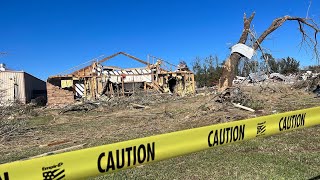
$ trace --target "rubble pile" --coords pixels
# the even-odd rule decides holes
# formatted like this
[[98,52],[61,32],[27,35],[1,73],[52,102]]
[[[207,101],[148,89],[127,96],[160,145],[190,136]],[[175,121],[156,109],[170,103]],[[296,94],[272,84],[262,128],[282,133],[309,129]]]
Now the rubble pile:
[[308,78],[305,79],[307,80],[302,80],[298,81],[294,84],[293,85],[292,87],[296,89],[303,89],[307,91],[315,93],[319,96],[320,96],[320,74],[316,75],[318,76],[312,76]]
[[288,76],[278,73],[273,73],[269,74],[269,77],[266,73],[262,72],[259,72],[255,73],[250,73],[248,77],[246,77],[236,76],[235,81],[234,79],[233,84],[249,85],[252,85],[266,83],[275,83],[292,84],[297,81],[297,76],[295,75],[288,75]]

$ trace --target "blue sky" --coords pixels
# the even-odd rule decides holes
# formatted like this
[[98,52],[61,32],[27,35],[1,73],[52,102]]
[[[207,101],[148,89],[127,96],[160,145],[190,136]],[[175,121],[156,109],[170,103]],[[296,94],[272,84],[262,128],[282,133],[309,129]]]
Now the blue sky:
[[[23,70],[45,80],[48,76],[56,74],[94,58],[103,55],[107,56],[119,51],[123,51],[145,60],[148,54],[157,56],[176,64],[181,60],[185,60],[190,65],[196,56],[205,57],[211,55],[217,55],[220,60],[224,60],[230,52],[229,47],[237,42],[241,33],[243,25],[243,13],[251,14],[254,10],[256,14],[253,24],[258,35],[269,26],[274,18],[286,15],[305,17],[309,4],[309,0],[280,0],[258,1],[249,0],[241,1],[204,1],[200,0],[194,1],[152,0],[131,0],[79,1],[59,0],[51,1],[47,0],[33,1],[0,0],[1,4],[0,9],[0,52],[9,52],[6,56],[0,56],[0,61],[6,63],[9,68],[17,70]],[[316,60],[311,60],[312,56],[299,47],[301,38],[299,33],[297,24],[293,22],[288,22],[270,36],[268,40],[264,42],[263,47],[270,49],[275,58],[290,56],[300,60],[302,65],[316,64]],[[320,1],[313,0],[308,16],[314,18],[320,25]],[[126,66],[136,65],[126,57],[119,57],[109,62]]]

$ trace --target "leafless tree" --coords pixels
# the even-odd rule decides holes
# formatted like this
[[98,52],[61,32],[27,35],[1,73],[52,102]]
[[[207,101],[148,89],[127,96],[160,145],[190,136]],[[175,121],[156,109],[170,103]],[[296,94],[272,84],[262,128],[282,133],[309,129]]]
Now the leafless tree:
[[[261,45],[265,38],[280,27],[287,21],[294,21],[298,23],[299,30],[302,38],[301,43],[306,44],[308,48],[312,49],[314,56],[319,63],[320,59],[319,53],[317,47],[318,46],[317,35],[320,30],[318,26],[313,19],[306,17],[307,18],[287,16],[289,15],[285,16],[274,19],[271,25],[256,39],[252,46],[253,50],[262,49]],[[220,79],[219,88],[221,92],[227,88],[232,86],[232,82],[235,76],[235,73],[240,60],[243,56],[241,53],[233,52],[226,61],[223,67],[223,71]],[[253,18],[254,20],[255,13],[252,13],[248,19],[244,13],[244,24],[243,31],[239,40],[237,43],[246,44],[248,36],[251,32],[250,29]],[[308,33],[313,31],[313,34]]]

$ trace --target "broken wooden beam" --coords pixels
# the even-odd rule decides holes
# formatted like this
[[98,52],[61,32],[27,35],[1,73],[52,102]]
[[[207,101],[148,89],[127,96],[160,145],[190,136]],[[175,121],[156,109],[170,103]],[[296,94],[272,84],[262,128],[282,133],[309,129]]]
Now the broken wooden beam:
[[234,106],[240,108],[251,112],[255,112],[255,110],[245,106],[241,105],[238,103],[239,104],[233,103],[232,103]]

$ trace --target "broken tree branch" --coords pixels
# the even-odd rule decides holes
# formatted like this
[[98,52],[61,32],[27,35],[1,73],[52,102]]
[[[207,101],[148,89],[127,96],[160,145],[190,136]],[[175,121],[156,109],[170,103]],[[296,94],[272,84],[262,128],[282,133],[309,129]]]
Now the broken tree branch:
[[[315,54],[316,59],[319,61],[320,59],[319,54],[317,48],[318,43],[317,39],[317,35],[320,30],[318,26],[314,21],[315,20],[305,18],[297,17],[285,16],[283,17],[282,17],[275,19],[269,27],[269,28],[264,31],[256,41],[254,45],[253,44],[253,49],[256,50],[260,47],[259,46],[263,41],[266,37],[278,28],[283,25],[284,22],[289,21],[297,21],[299,26],[299,30],[302,36],[303,40],[303,42],[310,43],[312,44],[313,51]],[[312,38],[307,34],[303,25],[305,25],[312,29],[314,32],[314,37]]]
[[30,157],[27,159],[32,159],[45,156],[51,155],[59,153],[68,151],[80,148],[84,146],[85,145],[87,144],[85,143],[83,144],[82,144],[66,148],[53,151],[41,154],[36,156]]
[[249,18],[249,19],[246,18],[246,14],[244,14],[244,26],[242,34],[238,42],[239,43],[245,44],[248,36],[248,33],[250,29],[251,23],[255,15],[255,12],[253,12]]

